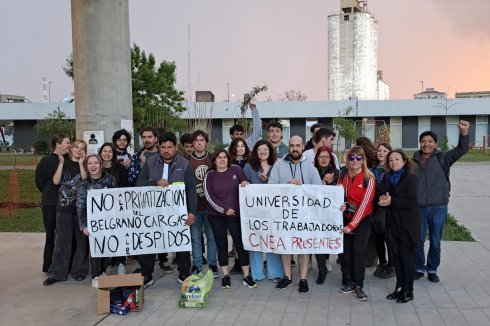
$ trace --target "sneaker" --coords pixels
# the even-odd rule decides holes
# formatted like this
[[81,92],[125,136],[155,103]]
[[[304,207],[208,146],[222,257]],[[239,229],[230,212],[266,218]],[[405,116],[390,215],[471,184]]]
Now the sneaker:
[[294,267],[296,266],[296,263],[294,259],[291,259],[291,266]]
[[235,263],[233,267],[230,271],[230,274],[242,274],[243,272],[241,268],[241,266],[238,260],[236,259],[235,258]]
[[248,287],[249,288],[257,288],[257,285],[250,274],[248,276],[244,277],[242,283]]
[[231,288],[231,282],[230,277],[229,275],[225,275],[222,279],[222,288],[228,289]]
[[175,268],[176,267],[172,266],[166,262],[161,262],[159,265],[162,270],[163,270],[164,274],[169,274],[174,272]]
[[273,277],[273,281],[274,283],[278,283],[283,279],[279,277],[275,277],[274,279]]
[[96,277],[92,279],[92,287],[96,289],[98,289],[98,285],[99,285],[98,281],[98,277]]
[[329,262],[331,261],[327,261],[326,264],[327,272],[331,272],[333,271],[333,267],[331,263]]
[[43,283],[44,286],[48,286],[53,284],[59,281],[53,278],[47,278]]
[[292,285],[292,280],[291,280],[286,276],[284,276],[281,280],[276,286],[276,290],[277,288],[278,290],[286,288]]
[[428,277],[431,282],[439,282],[440,280],[440,279],[437,275],[436,273],[428,273]]
[[188,273],[180,272],[178,277],[177,282],[181,284],[184,282],[186,278],[190,276],[190,274]]
[[354,283],[350,282],[340,288],[339,291],[340,293],[344,293],[345,294],[354,292],[355,288],[355,287]]
[[319,285],[324,284],[325,278],[326,280],[327,273],[325,272],[319,272],[318,277],[316,281],[316,285],[317,284]]
[[303,294],[308,294],[310,292],[307,281],[306,279],[301,279],[299,282],[299,293],[305,295]]
[[417,280],[424,276],[424,273],[422,272],[416,271],[414,277],[415,280]]
[[355,289],[354,294],[356,298],[360,301],[366,301],[368,300],[368,296],[365,293],[362,287],[358,286]]
[[154,284],[154,282],[152,276],[144,276],[144,288],[146,288]]
[[376,268],[376,269],[373,274],[376,277],[381,277],[381,275],[387,267],[387,264],[379,264]]
[[191,274],[196,275],[201,273],[202,271],[202,269],[194,265],[193,265],[191,269]]
[[380,273],[378,277],[384,279],[395,277],[395,271],[394,267],[387,267]]
[[120,263],[117,269],[117,271],[118,275],[122,275],[126,274],[126,266],[122,263]]
[[207,259],[203,256],[202,259],[202,263],[203,265],[207,265],[208,263]]
[[215,278],[218,278],[219,276],[219,274],[218,269],[216,265],[209,265],[209,267],[211,270],[213,274],[214,279]]

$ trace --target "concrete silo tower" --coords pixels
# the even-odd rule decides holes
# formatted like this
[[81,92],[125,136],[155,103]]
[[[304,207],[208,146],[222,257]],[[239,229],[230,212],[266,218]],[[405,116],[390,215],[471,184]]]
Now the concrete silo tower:
[[[362,100],[387,99],[387,85],[378,77],[383,75],[378,73],[377,66],[377,21],[367,9],[367,1],[353,0],[340,0],[340,13],[328,15],[328,71],[329,75],[328,94],[328,100],[347,100],[352,97]],[[379,94],[382,89],[384,95]],[[378,85],[381,81],[382,85]]]

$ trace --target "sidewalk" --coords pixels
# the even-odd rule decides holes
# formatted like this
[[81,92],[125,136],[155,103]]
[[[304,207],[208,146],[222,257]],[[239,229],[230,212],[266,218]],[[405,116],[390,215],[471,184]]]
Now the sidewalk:
[[[2,259],[0,278],[0,314],[4,325],[232,325],[383,325],[490,325],[490,225],[487,221],[488,211],[487,205],[489,193],[487,189],[490,164],[482,163],[461,163],[454,167],[451,174],[452,192],[450,210],[460,222],[466,225],[480,242],[443,242],[442,262],[439,272],[441,283],[430,283],[426,277],[415,282],[415,300],[406,304],[399,304],[385,299],[386,295],[394,289],[395,279],[379,279],[372,276],[374,268],[366,269],[365,289],[369,297],[368,302],[359,302],[352,295],[337,293],[341,283],[340,266],[334,264],[334,271],[327,276],[326,284],[319,286],[315,284],[317,270],[315,260],[308,279],[311,292],[307,295],[298,294],[298,267],[293,268],[293,279],[295,286],[279,291],[275,289],[275,284],[268,280],[260,281],[258,289],[249,289],[241,285],[241,276],[232,275],[232,290],[221,289],[220,279],[216,279],[209,301],[209,306],[204,309],[185,309],[177,307],[180,291],[176,273],[162,276],[157,264],[154,285],[145,290],[144,310],[140,313],[131,313],[126,316],[96,315],[96,290],[91,288],[89,279],[79,282],[72,280],[45,287],[41,284],[46,276],[40,271],[44,234],[30,234],[0,233],[0,255]],[[337,257],[332,254],[331,261]]]

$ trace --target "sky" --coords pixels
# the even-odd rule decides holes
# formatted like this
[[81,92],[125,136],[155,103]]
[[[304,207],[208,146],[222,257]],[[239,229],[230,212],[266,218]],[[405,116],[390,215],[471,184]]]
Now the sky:
[[[310,100],[327,100],[327,16],[340,10],[339,0],[249,0],[245,1],[217,0],[129,0],[130,30],[131,43],[135,43],[148,53],[152,52],[158,61],[175,61],[177,66],[177,88],[188,93],[188,47],[190,43],[190,90],[211,90],[218,101],[229,100],[239,100],[255,86],[267,84],[269,90],[258,99],[270,97],[273,101],[290,89],[300,90]],[[378,69],[383,70],[385,82],[390,84],[390,99],[408,99],[424,88],[430,87],[446,92],[453,98],[456,91],[490,91],[490,20],[487,16],[490,9],[490,0],[368,0],[368,9],[378,21]],[[74,84],[61,69],[72,49],[70,0],[48,0],[0,0],[0,94],[23,95],[35,103],[42,100],[42,76],[50,80],[51,102],[57,102],[71,94]],[[188,42],[188,26],[190,26],[190,42]]]

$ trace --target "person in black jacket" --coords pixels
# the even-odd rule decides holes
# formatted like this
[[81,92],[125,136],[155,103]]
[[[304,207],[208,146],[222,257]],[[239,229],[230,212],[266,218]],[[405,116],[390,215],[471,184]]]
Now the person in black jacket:
[[385,298],[395,300],[399,303],[405,303],[414,299],[413,286],[415,271],[415,254],[420,242],[420,227],[421,221],[417,194],[418,184],[417,178],[410,170],[413,164],[402,150],[393,150],[388,154],[387,161],[387,168],[389,168],[389,173],[385,174],[381,187],[382,194],[379,198],[379,206],[385,206],[389,208],[387,239],[392,250],[392,257],[396,275],[396,289]]
[[59,165],[59,154],[64,155],[68,154],[71,145],[70,140],[65,134],[57,134],[52,137],[51,144],[53,151],[52,153],[43,157],[40,161],[36,168],[35,175],[35,183],[37,187],[42,194],[42,200],[41,198],[43,219],[46,235],[43,258],[43,264],[42,271],[47,273],[51,264],[55,241],[56,219],[56,207],[58,196],[59,185],[53,185],[53,177]]

